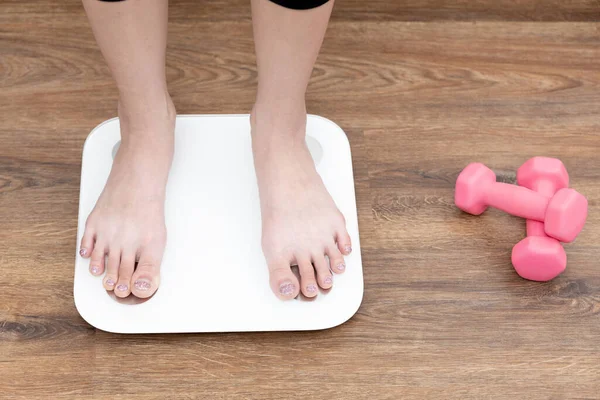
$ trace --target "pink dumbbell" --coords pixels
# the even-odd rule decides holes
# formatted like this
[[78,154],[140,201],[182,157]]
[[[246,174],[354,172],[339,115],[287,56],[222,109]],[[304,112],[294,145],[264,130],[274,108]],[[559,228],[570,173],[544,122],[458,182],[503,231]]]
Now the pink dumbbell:
[[[526,279],[536,281],[549,281],[562,273],[566,269],[567,257],[563,247],[559,241],[546,235],[543,222],[532,220],[527,220],[527,237],[514,246],[512,252],[512,262],[517,274]],[[563,163],[558,159],[543,157],[534,157],[522,165],[517,172],[517,184],[551,198],[559,190],[569,186],[569,177]]]
[[476,215],[483,213],[490,206],[520,217],[544,222],[545,234],[564,242],[572,242],[583,228],[587,215],[587,199],[576,191],[568,188],[560,189],[554,196],[550,198],[526,188],[514,185],[496,182],[496,177],[493,171],[479,163],[471,163],[462,171],[457,179],[455,191],[455,203],[461,210]]

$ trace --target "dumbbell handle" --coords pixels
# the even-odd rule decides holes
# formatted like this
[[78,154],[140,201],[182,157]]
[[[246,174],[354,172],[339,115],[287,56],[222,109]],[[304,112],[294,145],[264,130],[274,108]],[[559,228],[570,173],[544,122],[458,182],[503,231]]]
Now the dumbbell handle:
[[549,197],[537,193],[527,188],[515,185],[497,182],[491,184],[486,188],[485,195],[485,201],[487,205],[501,210],[518,217],[540,221],[544,221],[547,208],[550,201]]
[[[533,184],[532,190],[544,196],[551,197],[555,194],[558,189],[555,184],[548,180],[541,179]],[[527,219],[526,223],[527,231],[527,236],[532,236],[547,237],[547,234],[545,232],[544,223],[542,222],[530,219]]]
[[527,219],[526,224],[526,228],[527,236],[547,237],[548,236],[545,232],[544,224],[543,222],[530,219]]

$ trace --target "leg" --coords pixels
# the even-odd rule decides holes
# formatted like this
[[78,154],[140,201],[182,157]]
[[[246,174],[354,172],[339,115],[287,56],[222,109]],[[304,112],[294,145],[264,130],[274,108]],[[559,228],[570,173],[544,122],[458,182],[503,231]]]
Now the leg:
[[164,219],[164,203],[167,178],[172,159],[175,110],[167,91],[165,73],[165,59],[167,28],[167,0],[130,0],[122,2],[103,2],[95,0],[83,0],[95,37],[116,81],[119,93],[118,112],[121,130],[121,144],[105,187],[94,209],[88,218],[79,253],[84,257],[90,257],[90,273],[101,276],[105,269],[105,255],[108,261],[103,285],[108,290],[114,290],[117,297],[125,297],[132,293],[139,297],[150,297],[159,286],[159,270],[166,241],[166,229]]
[[[306,117],[305,94],[311,73],[321,45],[333,5],[331,1],[319,7],[303,11],[287,9],[266,0],[252,0],[252,7],[259,82],[256,101],[251,117],[253,150],[261,203],[263,252],[269,266],[271,288],[280,299],[291,299],[301,291],[307,297],[317,296],[317,285],[327,289],[333,285],[331,272],[342,273],[345,268],[343,254],[350,254],[351,246],[344,219],[330,196],[317,172],[305,142]],[[289,266],[298,264],[301,278],[299,283]]]

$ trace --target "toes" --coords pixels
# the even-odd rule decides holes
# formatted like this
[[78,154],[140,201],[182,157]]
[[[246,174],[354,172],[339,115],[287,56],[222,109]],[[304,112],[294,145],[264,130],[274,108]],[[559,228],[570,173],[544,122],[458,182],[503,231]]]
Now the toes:
[[279,260],[279,261],[269,263],[270,283],[272,290],[277,297],[283,300],[289,300],[295,298],[299,293],[299,284],[298,280],[292,271],[289,262]]
[[89,258],[91,256],[94,249],[94,234],[91,230],[86,228],[84,235],[81,241],[79,253],[81,257],[85,258]]
[[318,290],[317,283],[315,277],[315,273],[314,268],[310,260],[304,260],[298,262],[298,267],[301,279],[301,288],[303,295],[310,298],[314,297],[318,294]]
[[332,245],[327,249],[327,255],[329,258],[331,271],[335,273],[343,273],[346,267],[343,256],[339,249]]
[[[134,272],[135,260],[135,254],[125,254],[125,253],[121,255],[120,264],[118,268],[118,280],[114,291],[117,297],[127,297],[131,292],[131,278]],[[109,262],[110,264],[110,257]]]
[[119,275],[120,255],[117,251],[112,253],[109,253],[108,258],[108,263],[105,276],[103,282],[104,288],[109,291],[114,290],[117,284],[118,279]]
[[101,275],[104,271],[105,261],[105,246],[101,243],[97,242],[93,248],[93,252],[90,253],[90,259],[89,270],[93,275],[97,276]]
[[333,283],[333,278],[328,264],[326,260],[324,255],[321,255],[313,257],[313,264],[317,274],[317,279],[319,286],[324,289],[328,289],[332,287]]
[[352,251],[352,246],[350,237],[346,230],[344,225],[344,227],[337,232],[336,237],[337,246],[340,252],[345,255],[349,255]]
[[160,277],[159,273],[160,269],[160,261],[156,261],[156,259],[147,255],[142,254],[139,261],[130,283],[132,293],[139,298],[147,298],[151,296],[155,293],[159,286]]

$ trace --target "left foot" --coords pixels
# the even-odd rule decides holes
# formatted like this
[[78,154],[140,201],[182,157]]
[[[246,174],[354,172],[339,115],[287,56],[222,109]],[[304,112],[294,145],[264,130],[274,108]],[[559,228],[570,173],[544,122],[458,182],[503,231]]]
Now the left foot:
[[148,298],[156,292],[160,281],[159,272],[166,241],[166,230],[164,214],[165,191],[173,154],[173,136],[176,112],[170,98],[167,94],[153,102],[146,101],[144,113],[130,112],[140,103],[119,104],[119,115],[122,140],[112,166],[108,180],[92,212],[87,219],[84,235],[81,242],[80,255],[90,259],[89,272],[99,277],[107,270],[102,282],[105,289],[114,292],[115,296],[125,298],[132,293],[139,298]]
[[[307,297],[316,297],[319,288],[330,289],[333,283],[332,271],[338,274],[345,272],[344,256],[351,253],[351,242],[345,226],[345,221],[318,174],[305,141],[306,113],[303,105],[293,112],[295,118],[279,118],[280,113],[271,108],[255,105],[251,115],[253,155],[260,197],[262,220],[262,248],[270,271],[270,284],[275,295],[284,300],[296,298],[300,291]],[[300,273],[300,283],[291,269],[291,265],[297,265]]]

